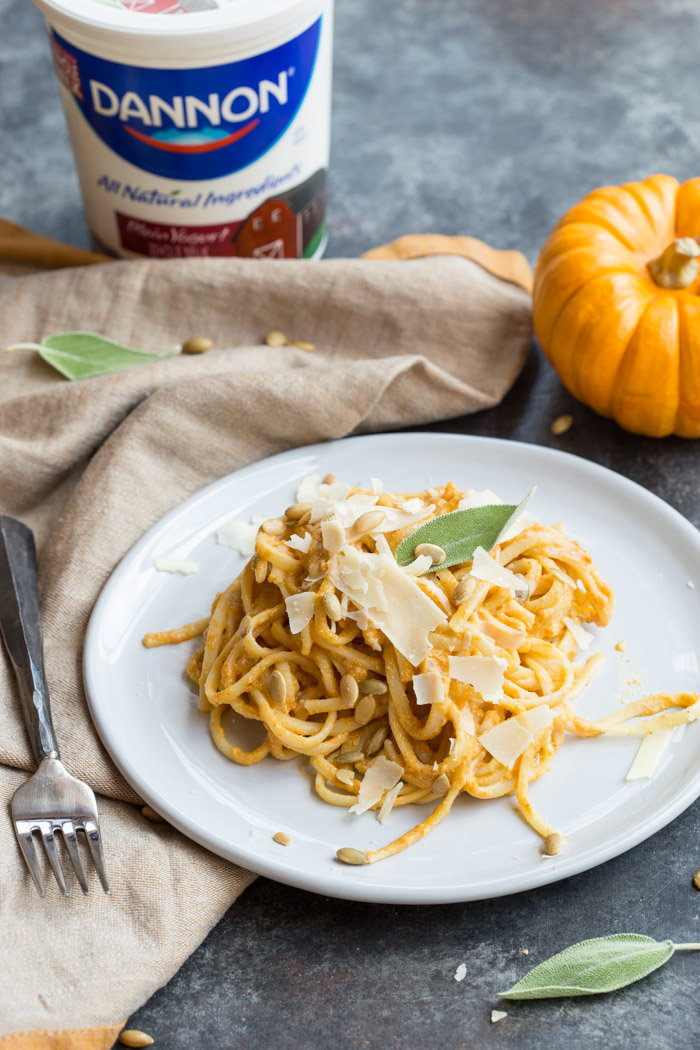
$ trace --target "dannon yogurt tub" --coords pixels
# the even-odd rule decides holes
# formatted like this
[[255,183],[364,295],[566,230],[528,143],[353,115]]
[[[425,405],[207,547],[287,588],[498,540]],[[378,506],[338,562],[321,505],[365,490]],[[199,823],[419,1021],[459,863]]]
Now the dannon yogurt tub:
[[45,16],[93,244],[97,250],[121,257],[241,256],[271,258],[312,258],[322,254],[326,241],[326,181],[329,152],[332,33],[332,0],[35,0]]

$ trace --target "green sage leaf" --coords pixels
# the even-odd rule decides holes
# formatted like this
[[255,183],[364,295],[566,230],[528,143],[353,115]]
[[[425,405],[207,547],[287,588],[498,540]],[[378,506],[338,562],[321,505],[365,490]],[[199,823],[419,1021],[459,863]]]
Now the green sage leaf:
[[84,332],[68,332],[45,337],[39,344],[29,343],[18,344],[9,349],[35,349],[45,361],[70,381],[113,373],[160,360],[178,354],[181,347],[173,347],[161,353],[149,353],[132,349],[94,333]]
[[611,992],[635,982],[649,974],[667,962],[673,954],[676,946],[669,940],[658,942],[649,937],[633,934],[618,934],[580,942],[551,957],[536,967],[509,990],[498,994],[503,998],[518,1000],[591,995]]
[[536,491],[534,487],[519,505],[497,504],[455,511],[434,518],[422,525],[402,542],[394,553],[399,566],[409,565],[415,558],[415,547],[424,543],[436,544],[446,552],[446,560],[428,571],[434,571],[471,560],[477,548],[482,547],[488,552],[496,545],[511,525],[523,511]]

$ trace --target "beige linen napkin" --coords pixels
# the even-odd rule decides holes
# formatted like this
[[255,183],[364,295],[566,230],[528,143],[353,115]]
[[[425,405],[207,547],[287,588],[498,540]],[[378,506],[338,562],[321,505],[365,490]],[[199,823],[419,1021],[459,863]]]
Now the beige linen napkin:
[[[84,634],[93,604],[114,567],[145,531],[174,505],[222,475],[283,449],[357,433],[429,422],[498,404],[521,369],[531,335],[529,271],[523,257],[479,246],[479,264],[469,260],[466,239],[405,239],[367,259],[283,263],[250,260],[128,261],[73,267],[74,251],[0,223],[0,250],[15,268],[60,265],[68,268],[0,279],[0,349],[67,329],[96,331],[140,349],[161,349],[195,335],[211,337],[217,349],[203,355],[175,357],[110,376],[68,383],[29,350],[0,355],[0,512],[21,518],[35,530],[38,542],[47,675],[64,764],[96,790],[113,893],[106,897],[90,871],[90,896],[84,899],[74,881],[66,900],[47,875],[47,898],[38,899],[13,838],[7,804],[0,815],[0,921],[4,944],[0,974],[0,1048],[11,1050],[108,1050],[127,1016],[168,980],[254,876],[210,854],[166,825],[145,822],[135,793],[114,768],[91,723],[84,698],[80,668]],[[5,804],[33,766],[10,668],[0,649],[0,787]],[[259,345],[271,328],[317,345],[316,353]],[[99,261],[82,252],[81,263]]]

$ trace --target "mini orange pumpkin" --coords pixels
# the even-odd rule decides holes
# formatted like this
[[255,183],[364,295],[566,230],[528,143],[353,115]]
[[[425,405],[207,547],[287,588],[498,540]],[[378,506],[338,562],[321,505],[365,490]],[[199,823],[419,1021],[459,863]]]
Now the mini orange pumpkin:
[[563,216],[545,244],[536,267],[534,285],[534,327],[538,339],[565,386],[575,397],[632,432],[658,437],[674,434],[690,438],[700,437],[700,244],[700,177],[682,184],[668,175],[655,175],[644,181],[595,190]]

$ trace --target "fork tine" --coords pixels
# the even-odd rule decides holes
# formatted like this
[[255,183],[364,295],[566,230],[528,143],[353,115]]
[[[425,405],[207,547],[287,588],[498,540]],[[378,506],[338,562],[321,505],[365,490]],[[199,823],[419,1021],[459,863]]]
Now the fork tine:
[[99,829],[95,821],[89,820],[84,823],[84,829],[91,855],[101,883],[105,892],[109,893],[109,885],[106,872],[100,833]]
[[84,894],[88,895],[88,887],[78,845],[75,827],[72,821],[64,821],[61,826],[62,837],[78,881]]
[[18,841],[20,847],[34,883],[40,897],[45,898],[45,892],[43,879],[35,847],[31,825],[26,822],[15,822],[15,830]]
[[46,853],[60,889],[64,896],[68,896],[68,892],[59,856],[56,849],[53,825],[50,821],[41,821],[39,826]]

